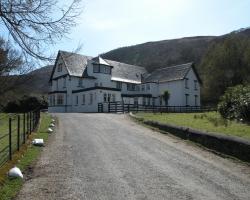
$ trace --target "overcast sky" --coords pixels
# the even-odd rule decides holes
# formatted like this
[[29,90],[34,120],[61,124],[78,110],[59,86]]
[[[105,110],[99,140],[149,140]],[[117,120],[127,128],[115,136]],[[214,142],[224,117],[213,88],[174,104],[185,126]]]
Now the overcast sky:
[[72,39],[66,39],[62,41],[55,47],[55,51],[61,49],[71,51],[81,42],[83,47],[80,53],[87,55],[94,56],[113,49],[120,47],[133,45],[150,41],[154,41],[192,36],[209,35],[221,35],[242,28],[250,26],[250,0],[84,0],[84,10],[79,20],[78,26],[74,28],[69,36]]

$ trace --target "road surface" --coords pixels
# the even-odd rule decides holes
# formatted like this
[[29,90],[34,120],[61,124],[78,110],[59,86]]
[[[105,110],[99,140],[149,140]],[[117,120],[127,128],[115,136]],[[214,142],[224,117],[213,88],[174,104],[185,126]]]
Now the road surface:
[[180,199],[215,200],[226,199],[224,200],[250,199],[250,167],[234,160],[218,156],[195,145],[190,142],[157,132],[137,124],[124,115],[114,114],[56,114],[59,120],[57,133],[52,136],[49,144],[45,147],[39,160],[34,168],[30,179],[26,180],[22,189],[16,199],[22,200],[31,199],[57,200],[62,199],[118,200],[143,199],[155,200],[162,199],[171,199],[176,200]]

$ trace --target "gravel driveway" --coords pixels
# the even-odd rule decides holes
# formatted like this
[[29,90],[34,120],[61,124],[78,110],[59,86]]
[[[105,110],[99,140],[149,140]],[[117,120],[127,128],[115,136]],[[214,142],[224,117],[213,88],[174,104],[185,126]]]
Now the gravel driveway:
[[41,199],[50,200],[67,199],[86,199],[111,200],[148,199],[152,200],[165,199],[181,199],[218,200],[222,199],[229,200],[243,199],[250,200],[250,167],[234,160],[223,158],[196,146],[189,142],[156,132],[137,124],[124,115],[114,114],[56,114],[59,120],[59,126],[56,134],[54,134],[42,153],[41,157],[35,167],[31,179],[27,180],[17,198],[21,200],[32,199],[36,200]]

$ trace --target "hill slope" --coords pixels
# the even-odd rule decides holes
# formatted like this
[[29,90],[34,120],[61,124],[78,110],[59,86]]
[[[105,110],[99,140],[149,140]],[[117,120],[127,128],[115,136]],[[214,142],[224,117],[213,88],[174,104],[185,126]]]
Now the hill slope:
[[190,62],[200,63],[202,57],[206,52],[210,43],[217,37],[213,36],[201,36],[199,37],[191,37],[171,40],[167,40],[154,42],[149,42],[133,46],[120,48],[113,50],[101,55],[107,59],[114,60],[130,64],[142,66],[146,67],[150,72],[158,68],[179,64]]

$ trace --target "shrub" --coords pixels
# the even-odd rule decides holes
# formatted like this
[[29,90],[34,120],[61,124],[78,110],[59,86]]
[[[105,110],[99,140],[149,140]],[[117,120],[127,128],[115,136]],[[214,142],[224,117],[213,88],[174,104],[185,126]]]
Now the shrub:
[[228,88],[225,93],[220,99],[220,101],[218,105],[218,110],[222,117],[226,118],[231,120],[234,119],[241,121],[250,122],[250,86],[247,86],[239,85],[237,86]]
[[37,109],[46,109],[48,106],[48,104],[45,98],[43,96],[42,98],[30,96],[24,96],[18,101],[16,100],[8,102],[6,106],[4,107],[4,111],[10,113],[22,112],[26,112]]
[[164,90],[163,96],[165,103],[166,107],[168,105],[169,97],[170,99],[170,94],[168,90],[166,90],[165,92]]

